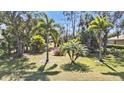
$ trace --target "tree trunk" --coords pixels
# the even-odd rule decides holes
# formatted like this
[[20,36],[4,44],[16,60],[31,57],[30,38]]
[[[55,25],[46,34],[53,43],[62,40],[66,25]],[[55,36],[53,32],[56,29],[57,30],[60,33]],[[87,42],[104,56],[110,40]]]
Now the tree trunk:
[[107,38],[108,32],[106,32],[104,36],[104,48],[103,46],[104,50],[103,49],[104,56],[106,56],[107,50]]
[[54,41],[54,48],[58,47],[57,46],[57,45]]
[[48,48],[49,50],[48,43],[49,45],[48,36],[49,36],[47,31],[46,38],[46,61],[43,67],[43,70],[41,71],[44,71],[46,66],[49,61],[49,51]]
[[72,59],[71,64],[75,64],[75,61],[73,60]]
[[102,41],[101,34],[99,34],[99,61],[102,60],[102,50],[101,52],[102,45]]
[[10,42],[8,42],[8,54],[10,57],[11,53]]
[[17,41],[17,55],[15,56],[20,57],[24,56],[23,55],[23,48],[22,44],[18,38]]
[[29,45],[26,45],[25,48],[25,52],[28,53],[29,49],[28,50],[29,46],[28,48]]

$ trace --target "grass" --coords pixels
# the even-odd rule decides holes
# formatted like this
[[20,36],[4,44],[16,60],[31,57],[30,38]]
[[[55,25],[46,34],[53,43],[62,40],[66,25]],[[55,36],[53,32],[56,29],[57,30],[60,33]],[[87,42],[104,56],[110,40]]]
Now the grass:
[[46,53],[34,55],[29,54],[25,54],[25,56],[29,59],[25,59],[7,60],[0,60],[0,80],[24,80],[29,81],[31,80],[36,81],[41,80],[39,81],[60,80],[68,80],[66,81],[75,80],[73,81],[82,80],[124,80],[124,61],[123,59],[115,58],[114,56],[110,55],[105,59],[105,63],[116,70],[117,72],[114,71],[105,65],[103,64],[98,63],[96,58],[92,57],[80,57],[76,62],[76,64],[71,64],[68,56],[53,56],[53,54],[54,53],[50,52],[50,61],[46,67],[45,72],[41,72],[40,70],[45,61]]

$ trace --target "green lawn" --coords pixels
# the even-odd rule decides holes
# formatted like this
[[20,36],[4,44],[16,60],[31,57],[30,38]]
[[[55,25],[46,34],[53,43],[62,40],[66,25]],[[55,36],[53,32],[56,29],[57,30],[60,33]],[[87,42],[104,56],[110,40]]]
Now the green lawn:
[[[66,54],[66,56],[53,56],[53,54],[54,53],[50,52],[50,61],[48,64],[44,73],[41,73],[39,70],[42,64],[44,64],[45,58],[45,54],[46,53],[33,55],[27,54],[24,55],[28,58],[22,59],[18,59],[11,61],[7,60],[0,60],[0,80],[60,80],[58,81],[65,80],[69,81],[71,80],[75,80],[73,81],[80,80],[124,80],[124,60],[120,60],[119,58],[116,58],[113,56],[112,55],[106,58],[106,64],[109,66],[107,66],[104,64],[102,64],[98,63],[97,59],[93,57],[81,57],[77,60],[77,64],[75,65],[69,63],[69,58]],[[114,71],[115,70],[117,71]]]

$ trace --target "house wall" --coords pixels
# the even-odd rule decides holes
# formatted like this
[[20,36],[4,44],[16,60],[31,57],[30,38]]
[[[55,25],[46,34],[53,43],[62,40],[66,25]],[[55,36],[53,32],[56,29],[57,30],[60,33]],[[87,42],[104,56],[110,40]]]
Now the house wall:
[[124,40],[110,40],[109,39],[108,44],[113,44],[124,45]]

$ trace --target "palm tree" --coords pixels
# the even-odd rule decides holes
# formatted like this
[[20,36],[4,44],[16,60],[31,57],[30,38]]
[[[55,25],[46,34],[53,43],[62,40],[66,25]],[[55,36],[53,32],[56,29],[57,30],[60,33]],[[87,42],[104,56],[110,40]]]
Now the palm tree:
[[[49,39],[48,39],[52,32],[54,33],[56,30],[57,32],[56,28],[58,27],[58,23],[57,25],[54,20],[52,18],[48,18],[47,13],[46,15],[44,12],[43,17],[44,18],[40,19],[39,23],[38,23],[36,28],[40,29],[40,30],[44,31],[46,43],[46,61],[43,67],[42,71],[44,71],[44,70],[46,66],[49,61],[49,50],[48,52],[49,46],[48,48],[49,43]],[[53,35],[53,34],[52,33],[52,35]]]
[[94,31],[94,33],[95,33],[97,38],[97,42],[99,46],[99,59],[101,62],[102,58],[102,54],[103,44],[103,39],[105,32],[109,29],[107,28],[113,27],[113,24],[107,21],[107,17],[102,17],[102,18],[97,16],[95,19],[96,20],[91,21],[91,22],[88,29],[90,30],[88,31]]
[[59,44],[60,32],[57,30],[53,30],[55,31],[51,31],[50,36],[51,34],[54,44],[54,49],[56,46],[57,48]]

